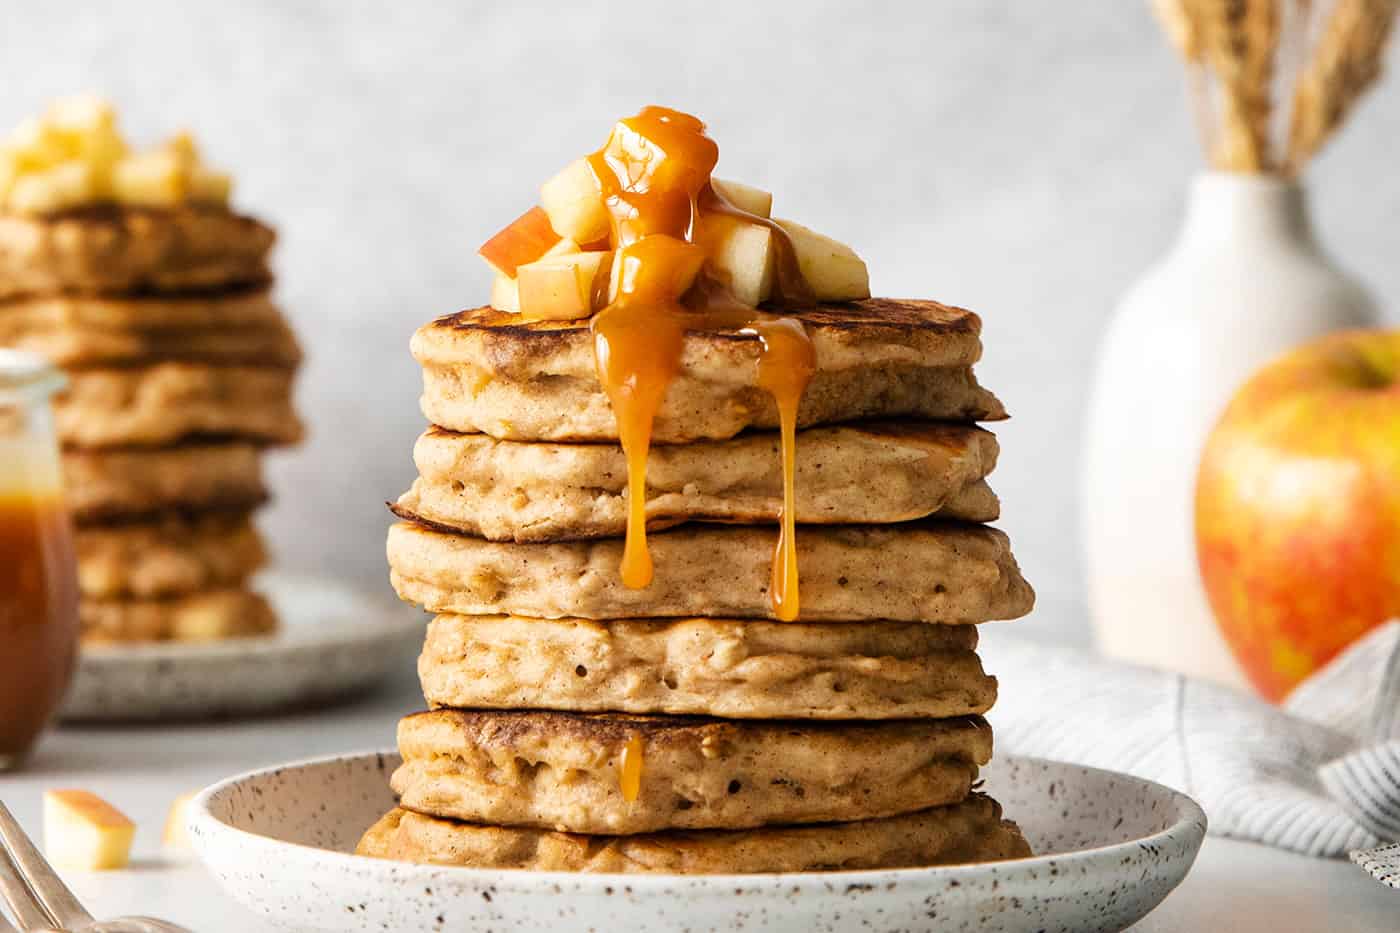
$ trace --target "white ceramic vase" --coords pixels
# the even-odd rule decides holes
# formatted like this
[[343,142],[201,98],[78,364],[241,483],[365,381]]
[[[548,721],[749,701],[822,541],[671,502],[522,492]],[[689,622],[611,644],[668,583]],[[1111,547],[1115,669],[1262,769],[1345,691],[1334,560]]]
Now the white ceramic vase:
[[1129,292],[1116,312],[1102,344],[1090,403],[1082,495],[1089,599],[1100,649],[1110,657],[1178,671],[1242,687],[1246,683],[1215,625],[1199,577],[1194,540],[1194,486],[1200,452],[1211,427],[1237,388],[1264,363],[1286,350],[1326,332],[1376,324],[1377,308],[1363,289],[1330,261],[1314,239],[1304,193],[1297,183],[1275,178],[1208,172],[1195,179],[1181,236],[1166,257]]

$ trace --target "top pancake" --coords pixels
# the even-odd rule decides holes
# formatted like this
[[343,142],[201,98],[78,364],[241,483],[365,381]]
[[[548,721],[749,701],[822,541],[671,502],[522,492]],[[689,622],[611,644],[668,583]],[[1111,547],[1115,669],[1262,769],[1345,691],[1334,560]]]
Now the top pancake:
[[266,257],[276,237],[271,229],[254,219],[219,208],[192,205],[165,209],[103,205],[44,216],[0,214],[0,298],[61,293],[93,294],[206,291],[263,283],[271,279]]
[[[530,321],[486,307],[443,316],[416,331],[410,348],[424,369],[423,412],[435,424],[455,431],[484,433],[507,440],[617,440],[613,410],[597,377],[588,321]],[[816,349],[817,369],[804,395],[798,417],[799,427],[867,418],[903,416],[960,421],[1000,420],[1006,416],[999,400],[978,385],[970,369],[980,355],[980,319],[971,312],[929,301],[878,298],[786,311],[803,321]],[[653,428],[655,443],[677,443],[730,437],[747,428],[778,426],[777,408],[756,377],[762,346],[756,333],[732,330],[693,330],[686,334],[679,373],[669,387]]]

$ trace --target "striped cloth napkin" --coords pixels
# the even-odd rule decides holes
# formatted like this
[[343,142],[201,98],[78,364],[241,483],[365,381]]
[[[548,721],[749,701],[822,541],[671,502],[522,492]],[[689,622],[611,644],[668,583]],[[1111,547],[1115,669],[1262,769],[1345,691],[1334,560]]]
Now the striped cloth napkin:
[[1129,666],[1024,640],[995,626],[983,626],[982,655],[986,669],[1000,680],[999,700],[990,715],[1000,751],[1071,761],[1130,773],[1183,790],[1200,803],[1209,816],[1211,832],[1323,857],[1349,856],[1384,885],[1400,888],[1400,741],[1400,624],[1397,620],[1375,630],[1297,688],[1281,707],[1235,690],[1165,672]]

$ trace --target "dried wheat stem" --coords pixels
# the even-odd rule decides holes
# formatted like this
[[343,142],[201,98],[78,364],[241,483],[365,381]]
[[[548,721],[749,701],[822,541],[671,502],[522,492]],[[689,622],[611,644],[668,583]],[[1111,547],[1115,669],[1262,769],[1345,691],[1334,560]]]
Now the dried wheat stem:
[[1153,11],[1161,24],[1169,40],[1187,63],[1198,63],[1201,59],[1201,38],[1195,22],[1187,13],[1184,0],[1150,0]]
[[1270,84],[1272,79],[1274,55],[1279,36],[1278,11],[1274,0],[1185,0],[1184,7],[1189,17],[1195,22],[1202,41],[1203,56],[1219,79],[1222,120],[1222,135],[1215,157],[1217,166],[1231,171],[1262,172],[1272,168],[1268,129],[1271,106]]
[[1380,75],[1385,47],[1400,5],[1400,0],[1339,0],[1323,31],[1311,60],[1299,76],[1294,97],[1285,169],[1295,174],[1337,130],[1361,97]]
[[1208,156],[1212,153],[1216,144],[1215,124],[1212,112],[1211,89],[1207,70],[1202,60],[1201,37],[1196,23],[1187,13],[1184,0],[1150,0],[1153,11],[1171,44],[1187,64],[1188,90],[1192,113],[1203,146]]

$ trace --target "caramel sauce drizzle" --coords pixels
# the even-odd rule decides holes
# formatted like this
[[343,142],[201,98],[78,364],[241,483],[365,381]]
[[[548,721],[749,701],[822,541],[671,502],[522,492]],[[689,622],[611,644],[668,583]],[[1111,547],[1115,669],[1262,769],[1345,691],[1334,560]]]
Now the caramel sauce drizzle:
[[[812,297],[786,232],[771,220],[746,213],[723,199],[709,182],[719,151],[697,118],[668,108],[649,107],[618,124],[606,145],[588,159],[608,206],[618,282],[616,299],[593,317],[591,324],[598,375],[614,409],[628,470],[629,507],[621,579],[628,588],[646,588],[655,573],[646,543],[646,468],[654,421],[672,379],[679,373],[686,331],[730,328],[759,337],[758,383],[773,396],[780,416],[784,493],[770,589],[774,614],[783,621],[793,621],[799,614],[799,587],[795,532],[794,480],[796,419],[801,399],[815,367],[815,351],[800,319],[745,307],[703,270],[704,250],[694,242],[697,223],[708,214],[725,214],[772,229],[776,263],[773,299],[781,304],[811,304]],[[637,777],[640,782],[640,741],[636,740]],[[624,783],[629,757],[624,753]]]
[[632,803],[639,799],[644,761],[643,742],[641,736],[633,734],[621,751],[619,766],[619,788],[625,801]]

